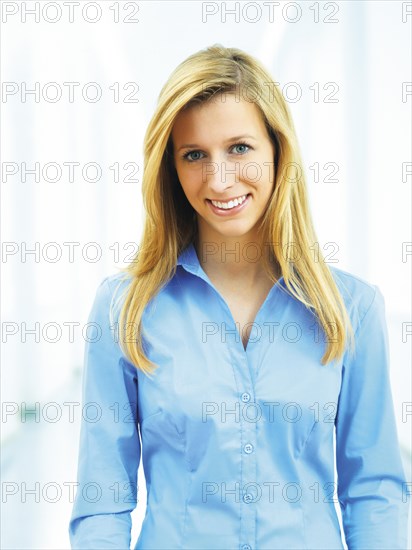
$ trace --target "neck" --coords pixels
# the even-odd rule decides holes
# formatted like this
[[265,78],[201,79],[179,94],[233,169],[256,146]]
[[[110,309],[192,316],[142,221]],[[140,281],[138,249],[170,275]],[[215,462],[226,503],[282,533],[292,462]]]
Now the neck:
[[[259,281],[269,278],[264,268],[263,259],[265,255],[271,257],[269,247],[254,236],[249,234],[241,237],[226,237],[216,236],[204,238],[200,232],[194,244],[201,267],[210,278],[217,279],[230,283],[234,281],[241,282],[245,288],[251,287]],[[275,267],[272,272],[275,273]]]

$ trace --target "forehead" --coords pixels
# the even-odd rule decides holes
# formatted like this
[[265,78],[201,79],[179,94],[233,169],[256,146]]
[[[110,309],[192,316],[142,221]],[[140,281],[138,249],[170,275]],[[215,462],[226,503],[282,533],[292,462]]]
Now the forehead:
[[234,95],[225,93],[214,96],[209,100],[198,104],[192,105],[179,113],[175,120],[172,131],[172,139],[178,139],[193,133],[221,134],[229,131],[232,136],[234,131],[236,133],[256,131],[255,132],[263,131],[265,127],[262,114],[256,104]]

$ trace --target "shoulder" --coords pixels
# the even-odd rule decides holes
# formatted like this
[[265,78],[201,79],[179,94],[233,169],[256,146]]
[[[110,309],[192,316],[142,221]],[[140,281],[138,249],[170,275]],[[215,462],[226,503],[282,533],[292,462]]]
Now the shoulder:
[[106,313],[118,315],[120,311],[121,304],[127,292],[131,279],[130,275],[123,272],[119,272],[114,274],[108,275],[102,278],[96,288],[95,303],[95,307],[98,307],[100,311],[107,315]]
[[346,306],[347,310],[355,329],[362,321],[365,316],[372,307],[383,307],[384,303],[384,298],[378,286],[365,279],[347,271],[333,266],[329,266],[330,271],[337,285]]
[[129,285],[131,281],[131,276],[124,272],[119,272],[117,273],[111,274],[104,277],[100,284],[107,287],[110,293],[111,294],[115,294],[118,290],[122,291],[126,289]]

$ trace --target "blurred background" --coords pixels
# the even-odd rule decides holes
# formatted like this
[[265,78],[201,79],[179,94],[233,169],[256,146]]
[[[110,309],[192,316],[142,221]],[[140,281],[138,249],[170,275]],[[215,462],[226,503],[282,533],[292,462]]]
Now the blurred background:
[[[2,239],[1,290],[2,339],[1,368],[2,421],[1,426],[2,506],[1,548],[14,549],[69,549],[68,526],[76,481],[84,342],[82,333],[99,281],[128,263],[139,244],[143,223],[141,191],[143,137],[161,88],[173,69],[187,56],[214,43],[241,48],[262,61],[279,84],[291,109],[300,143],[319,246],[332,264],[379,286],[385,298],[390,343],[391,379],[399,440],[407,479],[411,481],[411,254],[411,37],[412,3],[395,1],[291,2],[111,1],[81,2],[2,2],[1,45],[1,169],[1,235]],[[132,545],[136,542],[144,512],[145,488],[141,465],[139,472],[139,503],[133,514]]]

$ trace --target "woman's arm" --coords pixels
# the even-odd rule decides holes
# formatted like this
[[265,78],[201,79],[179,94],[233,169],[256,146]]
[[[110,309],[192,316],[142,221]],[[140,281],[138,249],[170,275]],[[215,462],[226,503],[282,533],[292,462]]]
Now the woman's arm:
[[355,336],[356,354],[343,364],[342,383],[335,422],[338,484],[338,496],[341,508],[345,537],[349,550],[366,549],[406,549],[407,542],[408,503],[403,501],[406,481],[400,455],[389,373],[389,352],[384,299],[378,287],[374,285],[375,292],[365,309]]
[[129,549],[131,534],[131,512],[137,505],[137,474],[141,453],[141,449],[137,426],[137,371],[124,358],[110,326],[109,311],[112,292],[106,277],[98,287],[88,321],[89,325],[85,349],[82,396],[83,402],[78,465],[78,486],[69,526],[70,541],[72,549]]

